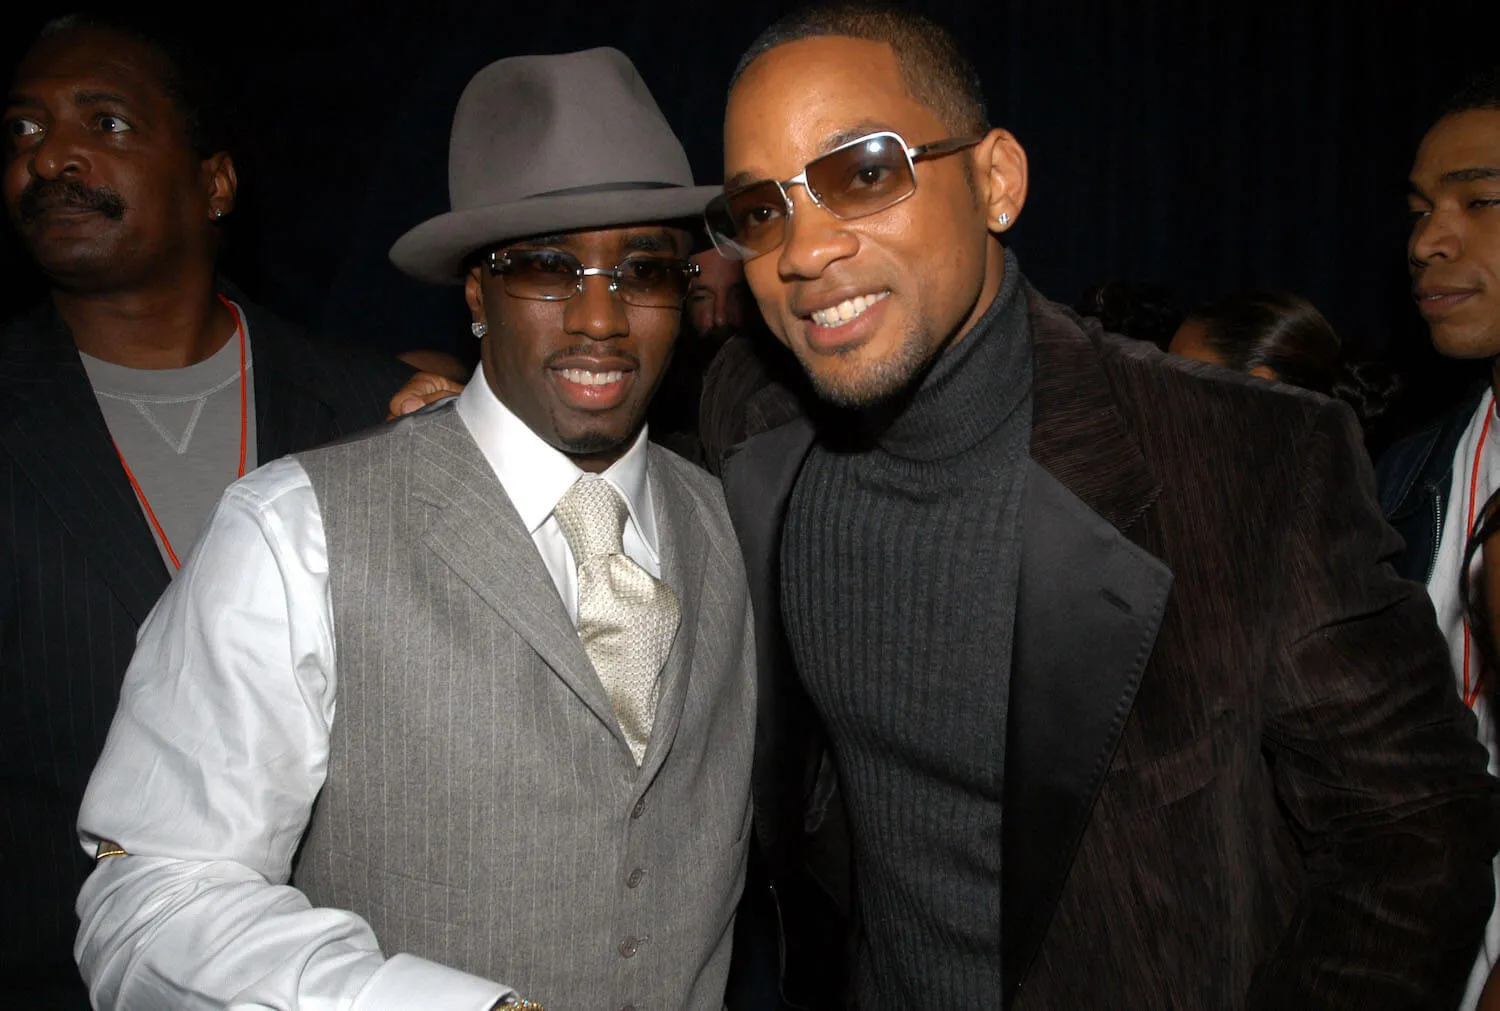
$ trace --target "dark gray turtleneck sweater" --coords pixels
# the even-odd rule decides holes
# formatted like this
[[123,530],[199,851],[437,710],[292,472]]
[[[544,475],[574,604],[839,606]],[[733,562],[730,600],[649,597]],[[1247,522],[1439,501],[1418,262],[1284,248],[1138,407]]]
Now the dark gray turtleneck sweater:
[[828,729],[855,838],[855,876],[864,936],[856,964],[856,989],[861,1011],[894,1008],[968,1009],[997,1007],[1002,991],[1000,950],[1001,832],[1006,713],[1019,570],[1021,501],[1030,438],[1032,358],[1029,321],[1016,260],[1007,253],[1003,287],[974,330],[942,354],[896,419],[856,450],[814,447],[792,491],[782,543],[782,609],[796,665]]

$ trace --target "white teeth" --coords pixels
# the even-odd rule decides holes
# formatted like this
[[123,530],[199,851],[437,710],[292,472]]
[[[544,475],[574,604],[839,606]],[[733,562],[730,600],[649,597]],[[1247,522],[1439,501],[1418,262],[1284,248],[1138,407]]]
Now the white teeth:
[[829,308],[812,312],[811,319],[818,325],[827,327],[839,325],[858,316],[875,304],[889,295],[889,290],[873,294],[856,296]]
[[613,371],[598,373],[581,369],[563,369],[560,374],[568,381],[581,385],[605,385],[620,381],[624,375],[623,371]]

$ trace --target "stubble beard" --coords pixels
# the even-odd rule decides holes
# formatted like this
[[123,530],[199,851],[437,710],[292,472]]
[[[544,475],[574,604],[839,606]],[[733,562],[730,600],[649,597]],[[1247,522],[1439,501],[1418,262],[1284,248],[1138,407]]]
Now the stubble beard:
[[[801,347],[796,349],[797,356],[819,398],[836,407],[848,409],[869,409],[896,399],[909,390],[935,356],[931,343],[920,330],[913,327],[906,330],[903,341],[893,354],[832,375],[815,370],[816,357]],[[861,347],[836,352],[835,357],[842,358],[861,354]]]

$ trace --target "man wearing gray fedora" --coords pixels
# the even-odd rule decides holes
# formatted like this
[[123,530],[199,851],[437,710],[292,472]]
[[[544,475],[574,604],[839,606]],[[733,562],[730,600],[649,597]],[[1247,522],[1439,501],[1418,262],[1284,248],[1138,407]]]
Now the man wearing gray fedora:
[[744,570],[719,487],[705,474],[646,441],[644,412],[670,355],[691,273],[682,219],[701,211],[713,191],[693,186],[686,156],[635,70],[617,50],[595,51],[500,60],[473,78],[456,109],[450,149],[450,211],[411,230],[390,251],[398,268],[432,283],[462,282],[482,349],[480,370],[461,396],[369,433],[267,465],[228,489],[193,556],[143,629],[109,737],[80,812],[80,837],[97,864],[79,898],[78,960],[96,1007],[454,1008],[721,1008],[734,918],[745,869],[754,713],[753,640]]

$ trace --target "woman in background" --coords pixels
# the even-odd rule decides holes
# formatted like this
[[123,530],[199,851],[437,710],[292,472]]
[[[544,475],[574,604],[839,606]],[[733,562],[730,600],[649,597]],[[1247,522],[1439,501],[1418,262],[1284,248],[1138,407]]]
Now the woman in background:
[[1288,292],[1262,291],[1233,294],[1190,313],[1177,329],[1168,348],[1171,354],[1212,363],[1265,379],[1279,381],[1342,399],[1352,406],[1368,436],[1372,427],[1394,400],[1399,386],[1389,367],[1370,362],[1353,363],[1344,361],[1342,344],[1335,330],[1311,302]]

